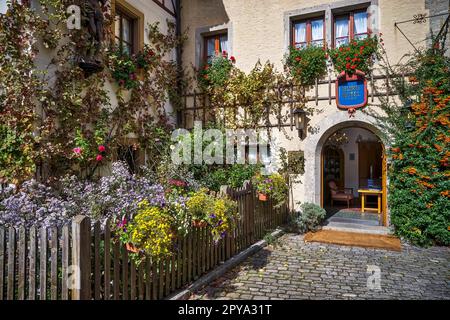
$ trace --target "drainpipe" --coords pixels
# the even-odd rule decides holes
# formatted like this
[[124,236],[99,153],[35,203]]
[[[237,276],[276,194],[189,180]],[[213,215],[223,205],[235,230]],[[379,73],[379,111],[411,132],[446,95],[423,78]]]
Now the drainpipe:
[[[178,95],[181,100],[182,89],[182,78],[183,74],[182,63],[182,44],[178,44],[176,50],[177,77],[177,91]],[[175,0],[176,25],[176,35],[178,38],[181,37],[181,0]],[[182,123],[181,111],[176,109],[176,124],[178,128]],[[180,105],[175,106],[179,109]]]

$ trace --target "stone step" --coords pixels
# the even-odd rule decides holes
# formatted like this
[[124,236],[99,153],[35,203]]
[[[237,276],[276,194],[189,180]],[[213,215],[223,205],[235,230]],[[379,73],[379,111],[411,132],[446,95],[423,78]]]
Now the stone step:
[[350,218],[338,217],[334,216],[334,217],[329,218],[325,224],[337,222],[338,223],[358,224],[360,224],[370,226],[378,226],[380,225],[378,221],[379,220],[365,219]]
[[390,229],[386,227],[382,226],[374,226],[359,224],[351,223],[331,222],[321,228],[324,230],[330,230],[350,232],[376,234],[386,235],[391,234]]

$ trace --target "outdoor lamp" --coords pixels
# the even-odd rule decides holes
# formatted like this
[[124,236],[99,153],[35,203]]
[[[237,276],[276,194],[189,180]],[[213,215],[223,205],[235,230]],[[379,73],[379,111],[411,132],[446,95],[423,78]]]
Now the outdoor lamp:
[[295,118],[295,126],[298,131],[299,136],[302,140],[306,137],[307,129],[307,125],[308,119],[305,111],[302,109],[296,108],[293,112],[293,114]]
[[407,131],[410,131],[414,129],[414,123],[409,120],[409,115],[411,110],[412,102],[414,102],[410,99],[407,99],[403,107],[401,107],[400,112],[403,117],[407,118],[407,119],[404,124]]

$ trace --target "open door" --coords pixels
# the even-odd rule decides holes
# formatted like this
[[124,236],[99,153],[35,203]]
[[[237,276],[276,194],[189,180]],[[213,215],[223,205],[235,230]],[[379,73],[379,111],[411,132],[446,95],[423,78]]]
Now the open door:
[[382,143],[382,222],[383,226],[388,226],[387,211],[387,163],[385,149],[384,145]]

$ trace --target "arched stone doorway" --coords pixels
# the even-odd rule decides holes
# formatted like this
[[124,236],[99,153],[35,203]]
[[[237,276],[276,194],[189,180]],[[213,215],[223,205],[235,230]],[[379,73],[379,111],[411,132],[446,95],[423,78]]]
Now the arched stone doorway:
[[382,221],[384,226],[388,226],[387,201],[387,186],[385,153],[386,143],[382,138],[381,132],[374,124],[374,119],[367,115],[360,112],[356,114],[354,118],[349,118],[347,113],[341,112],[337,112],[313,125],[315,132],[307,137],[304,142],[305,149],[305,173],[304,178],[305,188],[304,201],[323,205],[323,161],[323,152],[326,142],[331,135],[337,131],[348,128],[359,128],[367,130],[379,138],[383,148],[382,179],[382,189],[383,193],[382,210]]

